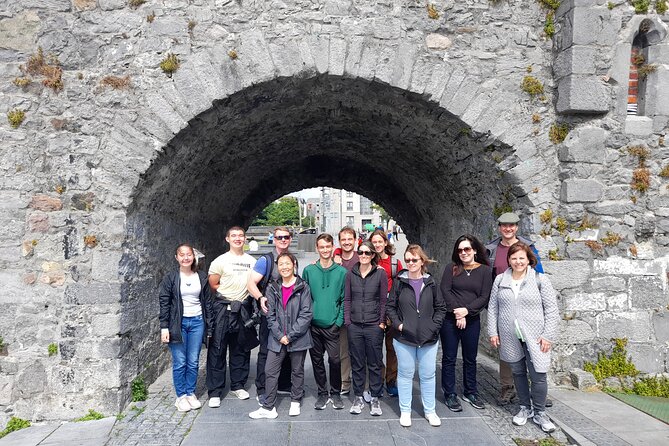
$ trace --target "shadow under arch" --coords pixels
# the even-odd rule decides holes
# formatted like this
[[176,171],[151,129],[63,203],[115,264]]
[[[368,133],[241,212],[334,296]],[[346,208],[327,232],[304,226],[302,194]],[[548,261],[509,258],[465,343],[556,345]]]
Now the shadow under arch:
[[179,243],[190,242],[212,259],[223,252],[226,228],[233,225],[248,226],[257,213],[272,200],[295,190],[325,185],[357,192],[382,205],[399,221],[411,241],[421,243],[433,257],[446,263],[454,239],[465,231],[487,237],[494,221],[493,210],[506,186],[501,182],[501,171],[493,158],[510,156],[514,149],[496,141],[491,144],[489,134],[477,134],[456,116],[421,95],[376,82],[329,75],[297,78],[280,78],[254,85],[214,103],[211,108],[192,119],[164,148],[139,181],[127,213],[127,235],[120,267],[125,279],[121,298],[122,330],[129,338],[128,349],[137,353],[123,356],[127,370],[140,371],[151,381],[167,362],[160,358],[166,353],[154,339],[158,331],[156,289],[164,273],[174,266],[174,249]]

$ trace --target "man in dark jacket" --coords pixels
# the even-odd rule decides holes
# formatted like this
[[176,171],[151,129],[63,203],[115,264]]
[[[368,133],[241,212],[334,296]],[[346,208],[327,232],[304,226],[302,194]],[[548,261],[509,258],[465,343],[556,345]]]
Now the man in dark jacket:
[[[494,277],[505,272],[509,267],[507,260],[507,254],[510,246],[519,241],[528,245],[532,250],[537,258],[537,263],[535,270],[540,273],[543,273],[541,261],[533,242],[529,239],[517,235],[520,217],[512,211],[501,215],[498,219],[498,229],[500,236],[485,245],[490,262],[493,269]],[[513,383],[513,377],[509,365],[505,362],[500,360],[500,381],[501,387],[499,401],[500,405],[506,405],[514,398],[516,394]]]
[[213,307],[215,325],[214,334],[210,342],[207,359],[207,374],[206,381],[209,394],[209,407],[215,408],[220,406],[226,379],[226,363],[228,348],[230,352],[230,393],[240,399],[249,399],[249,394],[244,388],[248,378],[250,366],[250,351],[258,345],[255,327],[244,325],[253,309],[246,287],[247,280],[255,263],[255,258],[243,252],[245,233],[242,227],[232,227],[227,231],[226,240],[230,246],[230,250],[217,258],[211,264],[209,270],[209,285],[214,292]]

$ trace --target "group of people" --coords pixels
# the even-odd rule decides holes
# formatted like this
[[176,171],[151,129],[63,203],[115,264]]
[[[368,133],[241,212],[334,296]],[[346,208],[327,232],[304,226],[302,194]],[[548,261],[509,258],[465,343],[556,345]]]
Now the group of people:
[[353,394],[350,414],[360,414],[368,405],[371,416],[383,415],[379,399],[386,393],[399,399],[400,425],[410,427],[413,379],[417,367],[424,415],[431,426],[442,424],[436,412],[436,362],[439,340],[442,344],[441,379],[445,403],[451,411],[462,411],[456,387],[455,370],[458,348],[462,349],[463,377],[462,400],[481,410],[485,407],[477,388],[476,363],[483,310],[488,308],[488,335],[492,346],[500,350],[500,403],[509,403],[517,391],[520,409],[511,421],[521,426],[531,419],[548,433],[556,429],[546,414],[547,380],[551,348],[557,335],[558,315],[556,296],[549,280],[544,276],[537,253],[530,241],[517,236],[519,217],[511,212],[498,217],[500,236],[485,246],[474,235],[461,235],[454,244],[450,263],[445,266],[438,282],[427,270],[433,262],[419,244],[408,244],[402,262],[394,258],[395,250],[384,230],[376,230],[356,248],[356,231],[346,226],[339,233],[339,248],[335,250],[333,236],[323,233],[315,239],[319,258],[299,275],[296,257],[288,251],[293,234],[284,226],[273,231],[274,250],[256,259],[244,252],[245,233],[242,227],[230,227],[225,236],[231,249],[211,262],[208,275],[198,269],[193,247],[181,244],[175,253],[179,268],[167,274],[160,285],[160,314],[161,340],[171,347],[177,410],[186,411],[202,407],[194,393],[201,345],[207,345],[206,384],[209,396],[208,407],[219,407],[226,385],[226,365],[230,368],[230,393],[241,400],[251,397],[245,388],[249,374],[251,350],[259,346],[255,386],[259,408],[248,414],[251,418],[277,418],[277,393],[290,394],[289,416],[299,416],[304,392],[304,363],[309,352],[318,393],[314,409],[344,409],[343,395]]

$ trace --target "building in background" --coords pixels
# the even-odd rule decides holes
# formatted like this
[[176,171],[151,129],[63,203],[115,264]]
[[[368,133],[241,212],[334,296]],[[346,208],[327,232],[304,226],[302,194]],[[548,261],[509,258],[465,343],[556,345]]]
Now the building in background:
[[319,222],[321,231],[333,234],[337,234],[340,229],[345,226],[349,226],[359,231],[367,224],[372,224],[376,226],[387,222],[382,222],[380,213],[372,208],[373,202],[367,198],[356,193],[349,191],[326,187],[322,187],[320,201],[321,205],[316,208],[320,211],[320,215],[317,215],[317,225]]

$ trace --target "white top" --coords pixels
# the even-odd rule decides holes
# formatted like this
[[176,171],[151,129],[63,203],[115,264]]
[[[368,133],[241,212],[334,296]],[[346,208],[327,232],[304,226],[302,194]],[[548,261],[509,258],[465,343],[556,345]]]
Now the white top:
[[[512,278],[511,284],[511,288],[514,294],[514,298],[517,302],[518,299],[520,287],[524,279],[524,277],[518,280]],[[514,321],[516,336],[522,341],[524,341],[524,337],[523,337],[517,318]]]
[[211,264],[209,270],[209,275],[220,274],[219,285],[217,292],[221,297],[231,301],[242,301],[248,296],[247,285],[248,278],[255,264],[256,260],[253,256],[245,253],[241,255],[235,255],[232,251],[228,251],[215,259]]
[[194,317],[202,314],[202,310],[199,298],[201,290],[201,286],[198,274],[196,273],[187,276],[182,272],[180,272],[180,290],[184,309],[183,310],[183,317]]

